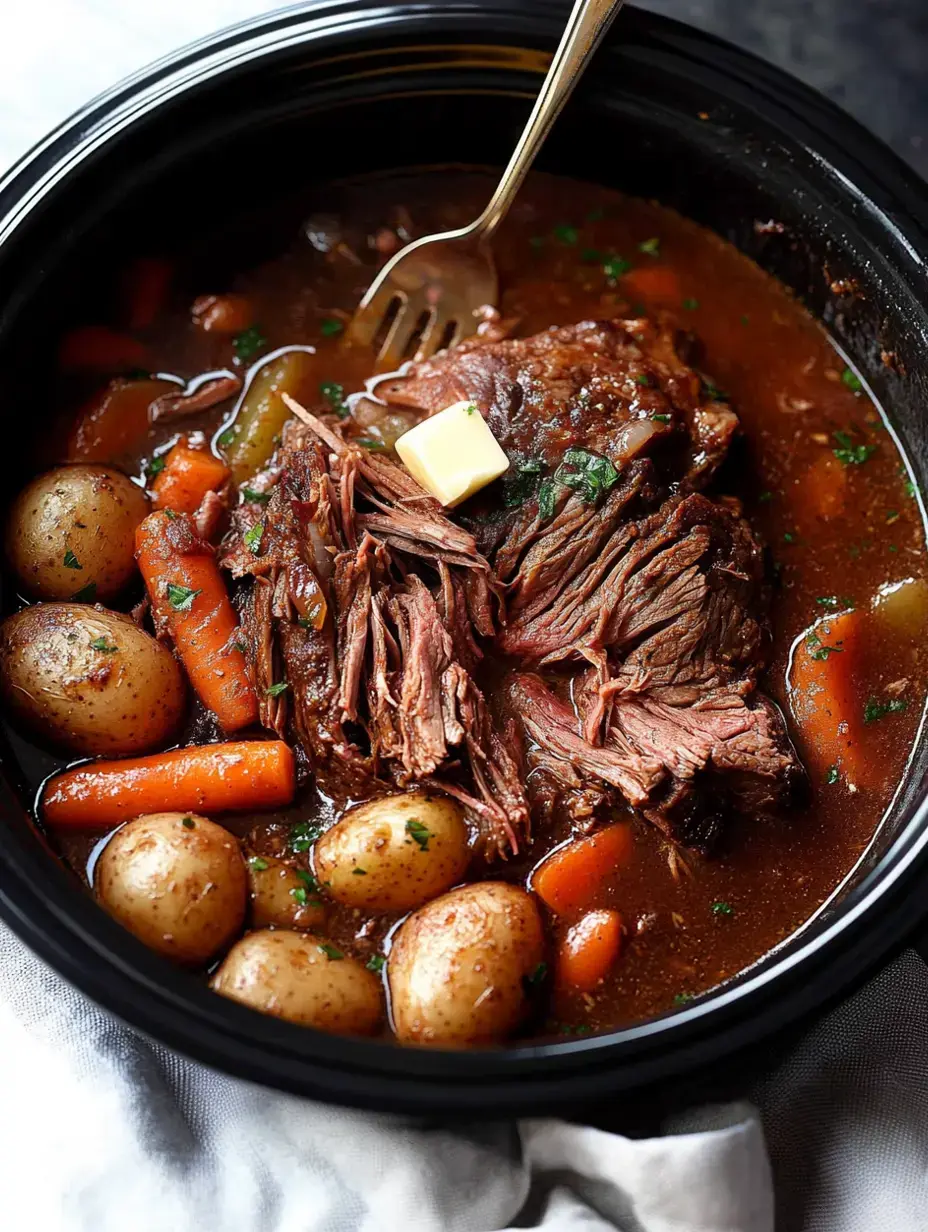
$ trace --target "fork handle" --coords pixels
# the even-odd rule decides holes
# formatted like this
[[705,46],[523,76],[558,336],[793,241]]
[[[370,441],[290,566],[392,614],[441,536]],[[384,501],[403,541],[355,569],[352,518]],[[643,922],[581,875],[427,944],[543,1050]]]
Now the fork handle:
[[574,89],[589,61],[625,0],[576,0],[564,33],[552,61],[527,123],[508,165],[487,207],[473,225],[470,233],[484,241],[490,238],[508,211],[543,142]]

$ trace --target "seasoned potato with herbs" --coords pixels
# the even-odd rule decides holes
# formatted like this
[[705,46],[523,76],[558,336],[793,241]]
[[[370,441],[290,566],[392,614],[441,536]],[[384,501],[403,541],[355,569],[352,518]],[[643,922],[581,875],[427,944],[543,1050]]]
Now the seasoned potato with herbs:
[[246,906],[246,872],[239,845],[234,836],[217,824],[199,815],[167,812],[141,816],[116,831],[101,854],[94,871],[94,891],[99,902],[119,922],[152,949],[184,965],[201,965],[225,948],[242,929]]
[[73,599],[106,602],[116,597],[136,574],[134,551],[135,529],[148,513],[146,494],[123,473],[111,467],[93,464],[71,464],[54,468],[35,478],[16,498],[7,521],[6,552],[13,571],[30,596],[47,600]]
[[223,961],[211,982],[214,991],[260,1011],[323,1031],[340,1034],[369,1035],[377,1031],[383,1012],[381,983],[374,974],[323,937],[280,930],[261,930],[249,934],[236,943]]
[[252,925],[256,928],[276,927],[310,931],[324,927],[326,916],[325,904],[319,895],[315,878],[280,859],[270,856],[251,855],[247,861]]
[[346,905],[376,911],[406,911],[432,900],[460,881],[469,863],[468,833],[459,804],[449,798],[415,791],[386,797],[352,808],[316,842],[313,853],[315,872],[333,899]]
[[518,1027],[529,1007],[524,983],[537,972],[545,954],[542,924],[534,898],[519,887],[500,882],[485,882],[457,888],[420,909],[405,922],[396,935],[387,963],[394,1030],[401,1042],[449,1046],[488,1044],[504,1040]]
[[0,695],[11,714],[51,744],[78,754],[94,756],[127,756],[146,752],[164,745],[176,732],[184,717],[186,690],[182,671],[171,652],[124,615],[81,604],[47,603],[24,609],[0,624]]

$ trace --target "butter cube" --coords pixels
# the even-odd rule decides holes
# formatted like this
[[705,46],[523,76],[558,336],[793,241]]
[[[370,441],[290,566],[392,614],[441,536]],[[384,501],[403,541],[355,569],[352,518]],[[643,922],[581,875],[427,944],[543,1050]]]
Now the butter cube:
[[397,454],[417,481],[445,507],[456,506],[506,472],[510,464],[507,456],[487,425],[478,408],[469,402],[461,400],[425,420],[396,440],[395,447]]

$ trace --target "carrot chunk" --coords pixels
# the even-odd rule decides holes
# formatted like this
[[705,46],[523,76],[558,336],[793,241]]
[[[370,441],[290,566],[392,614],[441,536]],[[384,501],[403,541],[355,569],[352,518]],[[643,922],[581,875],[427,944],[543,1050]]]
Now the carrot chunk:
[[257,721],[259,709],[240,644],[239,624],[211,547],[200,538],[189,515],[160,511],[150,514],[136,529],[136,557],[151,601],[156,627],[168,629],[193,687],[205,705],[214,712],[224,730],[230,733]]
[[68,461],[111,462],[125,454],[134,452],[144,439],[149,429],[149,406],[154,399],[178,387],[172,382],[151,379],[127,380],[119,378],[110,382],[103,391],[94,396],[79,412],[68,444]]
[[570,928],[559,949],[557,968],[557,979],[560,984],[570,986],[580,991],[590,991],[603,980],[618,958],[622,937],[622,922],[620,914],[613,910],[595,910],[584,915],[579,922]]
[[863,705],[857,682],[862,624],[866,614],[857,609],[824,618],[816,623],[794,650],[788,680],[790,705],[800,732],[805,757],[811,768],[822,774],[830,766],[839,766],[849,781],[860,785],[865,768],[860,745],[863,717]]
[[152,486],[155,507],[193,514],[198,510],[205,495],[209,492],[218,490],[228,479],[230,471],[221,460],[205,450],[190,448],[185,438],[181,438],[167,455],[163,468],[157,476]]
[[269,809],[289,805],[295,792],[295,768],[292,750],[282,741],[242,741],[185,748],[138,758],[94,763],[64,773],[49,781],[42,803],[42,813],[49,826],[105,830],[142,814],[165,811],[190,811],[202,814]]
[[630,827],[622,823],[612,825],[587,838],[574,841],[557,850],[537,867],[532,876],[531,887],[550,908],[559,915],[575,916],[591,905],[604,884],[615,870],[627,862],[632,850],[632,839]]

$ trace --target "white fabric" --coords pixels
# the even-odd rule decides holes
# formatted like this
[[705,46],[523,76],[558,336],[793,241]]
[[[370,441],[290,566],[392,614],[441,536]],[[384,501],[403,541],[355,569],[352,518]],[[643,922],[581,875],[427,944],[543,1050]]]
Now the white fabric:
[[[356,1232],[481,1232],[509,1228],[542,1228],[547,1232],[774,1232],[774,1206],[770,1164],[758,1114],[748,1102],[700,1110],[663,1127],[663,1136],[641,1139],[553,1120],[448,1128],[334,1109],[270,1092],[215,1074],[152,1045],[103,1015],[29,955],[7,930],[0,928],[0,1054],[4,1060],[0,1101],[0,1228],[7,1232]],[[928,971],[911,953],[821,1024],[756,1093],[765,1114],[777,1182],[778,1232],[916,1232],[928,1227]],[[276,6],[263,0],[32,0],[4,5],[0,43],[0,171],[72,110],[123,75],[213,28]]]

